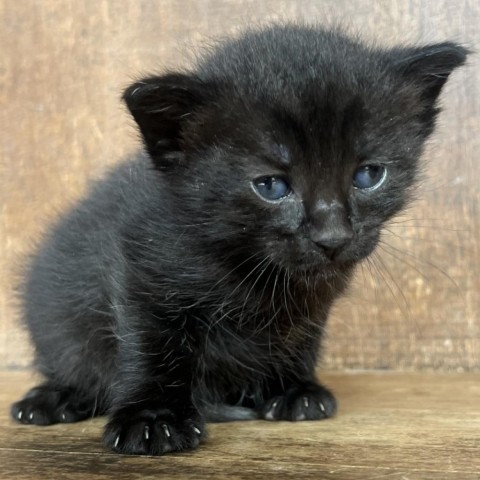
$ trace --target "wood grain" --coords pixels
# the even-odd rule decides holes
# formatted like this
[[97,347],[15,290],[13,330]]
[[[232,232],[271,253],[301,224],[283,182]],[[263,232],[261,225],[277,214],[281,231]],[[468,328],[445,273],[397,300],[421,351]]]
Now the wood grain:
[[[30,363],[30,352],[25,332],[19,328],[19,316],[13,293],[17,269],[52,219],[83,193],[88,180],[138,147],[137,135],[119,99],[122,89],[139,74],[189,64],[189,50],[218,35],[229,34],[248,24],[285,19],[304,19],[324,24],[338,20],[382,44],[454,39],[474,46],[480,44],[480,4],[475,0],[407,0],[385,1],[357,0],[222,0],[184,1],[128,0],[120,2],[104,0],[23,2],[4,0],[0,4],[0,273],[0,366],[21,366]],[[417,203],[399,223],[392,224],[373,262],[360,268],[350,295],[339,303],[331,319],[329,340],[324,364],[330,368],[362,368],[462,370],[480,370],[480,211],[480,164],[477,157],[480,150],[480,68],[477,56],[471,57],[470,66],[454,74],[443,95],[444,112],[436,135],[425,156],[426,178]]]
[[131,457],[113,454],[103,447],[100,438],[104,419],[45,427],[24,426],[14,423],[8,416],[8,406],[34,384],[30,372],[0,372],[0,478],[12,480],[33,479],[137,479],[171,478],[206,479],[217,478],[240,479],[348,479],[449,480],[471,480],[480,478],[480,374],[376,373],[348,374],[332,373],[322,375],[322,379],[335,391],[340,403],[339,414],[335,418],[320,422],[251,422],[209,425],[210,438],[197,451],[161,457]]

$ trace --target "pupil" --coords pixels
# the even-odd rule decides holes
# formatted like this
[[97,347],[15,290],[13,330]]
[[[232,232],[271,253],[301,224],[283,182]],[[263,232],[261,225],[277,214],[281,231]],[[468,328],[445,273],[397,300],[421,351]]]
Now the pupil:
[[289,194],[290,192],[289,186],[287,182],[281,178],[273,176],[267,177],[262,177],[254,181],[253,184],[258,194],[265,199],[272,201],[276,201],[281,199]]

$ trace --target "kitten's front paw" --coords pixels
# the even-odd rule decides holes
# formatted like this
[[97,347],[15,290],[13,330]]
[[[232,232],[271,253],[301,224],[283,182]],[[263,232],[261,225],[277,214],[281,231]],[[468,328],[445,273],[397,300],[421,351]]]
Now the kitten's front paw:
[[12,405],[11,410],[11,414],[15,421],[25,424],[48,425],[59,423],[66,423],[80,421],[97,414],[97,410],[93,400],[90,400],[71,388],[54,385],[47,382],[30,390],[24,398]]
[[317,420],[331,417],[335,414],[337,405],[335,398],[329,390],[322,386],[314,384],[309,385],[294,387],[288,390],[282,395],[271,398],[263,407],[261,411],[261,416],[266,420],[278,421],[279,420],[297,421],[308,420]]
[[202,419],[197,415],[193,415],[189,418],[177,418],[174,412],[168,409],[144,409],[138,412],[124,411],[120,410],[114,414],[106,426],[104,436],[104,443],[113,450],[120,453],[129,454],[160,455],[170,452],[196,448],[200,442],[206,435],[205,425]]

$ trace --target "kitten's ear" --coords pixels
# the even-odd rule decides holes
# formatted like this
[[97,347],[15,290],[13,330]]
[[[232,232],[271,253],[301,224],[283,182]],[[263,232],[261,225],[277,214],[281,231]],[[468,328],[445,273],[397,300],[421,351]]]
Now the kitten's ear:
[[449,76],[454,69],[464,64],[466,60],[467,56],[470,52],[467,48],[451,42],[444,42],[423,47],[402,49],[394,49],[394,64],[397,71],[423,86],[424,98],[432,102],[435,102]]
[[173,73],[162,76],[146,78],[128,87],[122,96],[138,125],[148,152],[157,167],[164,168],[174,163],[178,153],[182,151],[182,128],[187,118],[206,101],[208,89],[200,80],[190,75],[179,73]]

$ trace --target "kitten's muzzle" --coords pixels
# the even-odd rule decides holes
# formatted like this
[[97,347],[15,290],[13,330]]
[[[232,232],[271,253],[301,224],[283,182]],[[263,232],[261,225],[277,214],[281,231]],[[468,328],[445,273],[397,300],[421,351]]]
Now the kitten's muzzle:
[[354,233],[347,216],[343,210],[333,209],[323,213],[322,218],[318,218],[318,214],[314,224],[310,224],[308,235],[310,239],[325,255],[325,256],[331,260],[338,256],[353,239]]

